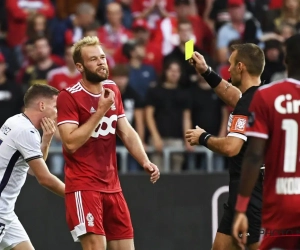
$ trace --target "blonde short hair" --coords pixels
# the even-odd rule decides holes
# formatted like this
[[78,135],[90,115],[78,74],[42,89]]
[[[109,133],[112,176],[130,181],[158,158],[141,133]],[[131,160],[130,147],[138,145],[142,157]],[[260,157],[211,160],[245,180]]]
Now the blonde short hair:
[[72,48],[73,60],[75,64],[77,63],[81,63],[83,62],[82,59],[81,51],[83,47],[91,46],[95,46],[99,45],[101,46],[100,42],[97,36],[88,36],[84,37],[74,44]]

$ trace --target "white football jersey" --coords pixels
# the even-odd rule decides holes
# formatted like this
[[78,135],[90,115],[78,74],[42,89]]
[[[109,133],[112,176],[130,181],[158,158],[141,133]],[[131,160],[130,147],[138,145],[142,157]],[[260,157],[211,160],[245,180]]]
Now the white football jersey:
[[38,131],[34,126],[26,115],[22,114],[18,114],[8,119],[0,129],[0,221],[6,222],[15,217],[14,211],[15,203],[22,187],[24,185],[29,167],[27,163],[31,160],[43,157],[41,150],[41,137]]

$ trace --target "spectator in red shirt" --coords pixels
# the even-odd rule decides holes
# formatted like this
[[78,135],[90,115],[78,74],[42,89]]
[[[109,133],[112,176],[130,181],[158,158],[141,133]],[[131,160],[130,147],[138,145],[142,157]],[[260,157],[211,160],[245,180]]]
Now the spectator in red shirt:
[[284,0],[270,0],[269,7],[271,9],[280,9],[282,7],[283,1]]
[[107,23],[99,29],[98,34],[98,36],[101,42],[104,52],[105,50],[106,56],[114,57],[115,51],[128,41],[131,36],[132,38],[132,33],[123,26],[122,21],[122,9],[120,4],[114,2],[107,5],[106,14],[107,12]]
[[132,10],[134,18],[139,19],[146,19],[151,30],[153,30],[157,28],[158,22],[164,18],[174,15],[175,15],[174,10],[174,0],[133,0],[132,6]]
[[67,46],[65,50],[65,58],[66,66],[63,66],[52,70],[48,72],[47,78],[48,84],[60,90],[67,88],[75,84],[81,79],[81,75],[79,71],[77,71],[76,67],[73,60],[72,53],[72,48],[71,46]]
[[25,42],[26,33],[27,25],[27,20],[32,14],[40,13],[44,15],[48,18],[52,18],[54,15],[54,9],[52,5],[50,0],[24,0],[20,1],[16,0],[6,0],[6,5],[8,24],[7,38],[7,42],[10,47],[14,47],[21,44]]
[[214,41],[214,36],[211,30],[207,24],[198,13],[197,7],[195,3],[195,0],[175,0],[175,7],[177,15],[177,20],[180,19],[188,19],[191,23],[193,27],[193,32],[195,36],[196,40],[196,46],[202,50],[203,50],[212,55],[214,46],[213,47]]
[[[150,29],[145,19],[138,19],[136,20],[135,20],[132,27],[133,35],[133,39],[140,43],[142,43],[145,45],[146,55],[143,62],[145,64],[153,66],[157,74],[158,75],[159,75],[162,69],[162,60],[163,58],[160,44],[155,43],[150,40]],[[128,58],[123,54],[123,47],[117,50],[114,57],[115,62],[119,64],[126,63],[128,62]]]

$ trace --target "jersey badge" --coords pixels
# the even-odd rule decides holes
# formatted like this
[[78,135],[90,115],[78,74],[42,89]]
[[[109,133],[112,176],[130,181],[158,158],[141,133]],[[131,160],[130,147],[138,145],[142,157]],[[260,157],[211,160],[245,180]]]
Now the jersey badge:
[[116,107],[114,102],[111,107],[111,110],[116,110]]
[[92,214],[90,213],[88,213],[86,217],[87,221],[88,221],[88,225],[89,227],[93,227],[94,225],[94,218]]
[[11,130],[8,126],[4,125],[1,127],[1,131],[2,131],[4,135],[7,135]]
[[232,118],[230,127],[229,132],[235,133],[233,132],[235,132],[244,134],[246,130],[247,120],[248,122],[248,117],[243,115],[232,115]]

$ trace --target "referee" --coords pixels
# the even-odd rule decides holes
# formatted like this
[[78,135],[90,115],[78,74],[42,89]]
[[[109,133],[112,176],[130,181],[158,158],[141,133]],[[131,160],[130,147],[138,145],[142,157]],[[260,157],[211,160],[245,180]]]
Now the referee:
[[[203,56],[196,52],[193,55],[191,62],[197,70],[214,90],[219,97],[228,105],[234,108],[233,112],[230,115],[227,128],[228,132],[227,137],[215,137],[198,127],[187,131],[186,138],[190,145],[202,145],[215,152],[229,157],[229,174],[230,178],[229,187],[229,197],[227,203],[224,204],[224,211],[213,245],[213,250],[234,250],[239,248],[231,235],[233,219],[234,219],[235,206],[240,178],[242,161],[247,145],[247,138],[245,134],[246,126],[250,115],[248,109],[255,91],[257,90],[261,83],[260,77],[263,71],[265,64],[265,59],[263,51],[257,45],[248,43],[235,45],[231,47],[232,53],[229,59],[230,66],[231,84],[224,80],[218,75],[207,65]],[[257,182],[250,201],[247,212],[247,216],[249,220],[249,229],[247,235],[247,245],[250,250],[254,250],[258,249],[259,244],[261,221],[262,195],[262,187],[263,174],[262,174]]]

